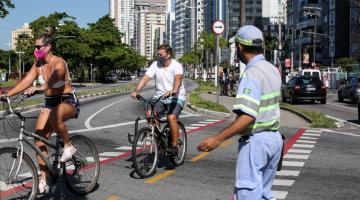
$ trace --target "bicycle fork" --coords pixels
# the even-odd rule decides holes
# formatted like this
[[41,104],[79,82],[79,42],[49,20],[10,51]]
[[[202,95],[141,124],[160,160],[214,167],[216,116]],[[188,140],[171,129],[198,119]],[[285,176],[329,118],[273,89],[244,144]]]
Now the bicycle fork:
[[[11,169],[8,175],[8,179],[5,182],[8,184],[13,183],[15,180],[18,174],[22,163],[23,153],[24,152],[23,145],[22,140],[23,142],[23,135],[24,125],[24,121],[21,121],[21,124],[19,138],[19,146],[17,150],[16,155],[14,158]],[[19,160],[17,166],[16,165],[18,158]],[[13,155],[12,156],[13,158]]]

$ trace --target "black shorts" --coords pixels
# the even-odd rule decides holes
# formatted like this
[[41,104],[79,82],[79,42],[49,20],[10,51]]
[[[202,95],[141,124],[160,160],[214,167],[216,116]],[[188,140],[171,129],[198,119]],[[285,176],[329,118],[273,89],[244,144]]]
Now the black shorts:
[[154,110],[158,117],[160,118],[166,114],[167,112],[167,115],[172,114],[176,115],[176,116],[178,119],[183,108],[181,104],[177,102],[177,99],[173,99],[170,104],[165,104],[164,102],[160,101],[155,104]]
[[56,108],[59,104],[63,102],[67,102],[75,106],[76,112],[75,118],[77,118],[80,112],[80,105],[75,93],[73,92],[71,93],[67,93],[60,95],[49,96],[45,96],[44,99],[45,103],[44,103],[43,107],[47,108],[52,109]]

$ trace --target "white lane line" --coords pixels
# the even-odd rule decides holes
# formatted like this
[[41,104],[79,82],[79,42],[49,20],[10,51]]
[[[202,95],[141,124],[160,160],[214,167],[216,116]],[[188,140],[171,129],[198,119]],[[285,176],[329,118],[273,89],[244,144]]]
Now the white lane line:
[[296,143],[292,146],[295,147],[308,148],[312,148],[315,146],[313,145],[300,144],[296,144]]
[[296,177],[299,176],[300,172],[301,171],[289,170],[280,170],[282,171],[277,171],[276,174],[278,176],[292,176]]
[[309,150],[297,149],[290,149],[289,148],[288,153],[298,153],[309,154],[313,151],[311,150]]
[[200,127],[192,126],[187,126],[186,129],[191,129],[189,130],[198,128]]
[[217,119],[208,119],[204,121],[214,122],[221,121]]
[[355,108],[349,107],[338,105],[337,104],[327,103],[327,105],[330,105],[344,108],[351,110],[357,111],[357,109]]
[[283,161],[283,166],[298,167],[303,167],[305,163],[304,162],[290,161]]
[[325,131],[331,133],[333,133],[345,135],[357,137],[360,137],[360,135],[358,134],[344,132],[340,132],[327,129],[322,129]]
[[306,132],[302,134],[305,136],[314,136],[318,137],[322,135],[320,134],[312,133],[308,133]]
[[319,138],[305,136],[301,136],[300,139],[305,139],[312,140],[316,140]]
[[115,148],[116,150],[125,151],[131,151],[132,149],[132,147],[130,146],[123,146]]
[[204,126],[204,124],[192,124],[189,126],[195,126],[199,127],[200,126]]
[[286,191],[272,191],[273,195],[274,195],[275,199],[285,199],[288,194],[288,192]]
[[315,133],[322,133],[322,131],[320,130],[316,130],[308,129],[304,132],[306,133],[308,132]]
[[99,157],[99,161],[101,161],[109,159],[110,158],[104,157]]
[[106,157],[114,157],[119,156],[125,153],[123,152],[102,152],[104,153],[100,153],[99,156]]
[[292,186],[295,181],[294,180],[278,179],[274,179],[273,184],[273,185],[278,186]]
[[208,124],[212,122],[207,121],[202,121],[200,122],[196,122],[199,124]]
[[300,139],[295,142],[299,143],[303,143],[312,144],[316,144],[317,142],[316,141],[302,140],[301,141]]
[[91,115],[91,116],[86,119],[85,123],[85,127],[89,129],[93,127],[90,124],[90,122],[92,119],[93,118],[98,114],[108,108],[116,104],[130,99],[132,97],[127,97],[129,98],[122,99],[104,107],[100,109],[96,112]]
[[[184,114],[191,116],[200,116],[200,115],[187,112],[183,110],[182,109],[181,113]],[[181,119],[181,114],[180,117]]]
[[287,154],[283,157],[289,159],[308,159],[309,157],[309,155],[305,155],[293,154]]

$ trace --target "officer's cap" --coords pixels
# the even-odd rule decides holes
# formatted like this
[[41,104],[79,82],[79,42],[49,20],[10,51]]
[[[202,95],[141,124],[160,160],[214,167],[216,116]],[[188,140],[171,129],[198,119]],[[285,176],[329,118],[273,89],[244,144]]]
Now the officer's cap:
[[242,26],[237,32],[235,36],[235,41],[243,45],[250,46],[262,46],[263,44],[264,38],[261,30],[260,30],[256,27],[252,25],[244,25],[246,26]]

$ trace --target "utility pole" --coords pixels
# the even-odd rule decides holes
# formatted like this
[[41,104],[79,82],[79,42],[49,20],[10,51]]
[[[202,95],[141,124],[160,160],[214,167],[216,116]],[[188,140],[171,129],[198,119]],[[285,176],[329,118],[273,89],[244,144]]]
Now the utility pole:
[[[314,33],[318,32],[317,31],[317,18],[321,16],[321,10],[323,10],[319,7],[304,7],[304,15],[307,16],[314,17],[314,29],[313,27]],[[313,62],[315,65],[316,61],[316,34],[315,34],[313,36]]]
[[11,49],[11,45],[10,38],[8,43],[4,43],[9,46],[9,53],[8,68],[8,76],[10,76],[11,70],[11,52],[10,54]]
[[22,64],[21,66],[22,61],[21,54],[24,54],[26,52],[14,52],[19,55],[19,60],[18,71],[20,76],[20,80],[22,76]]

